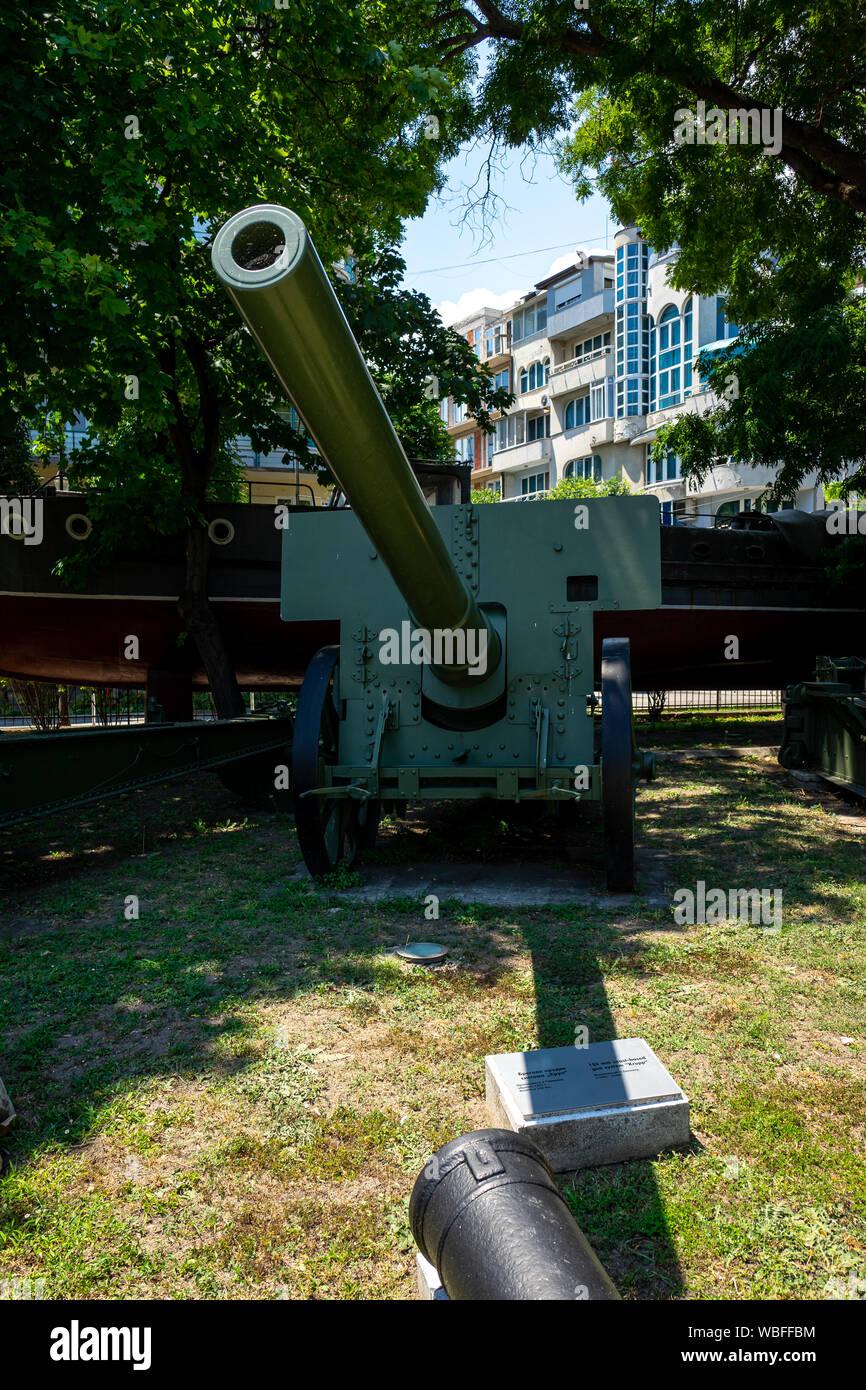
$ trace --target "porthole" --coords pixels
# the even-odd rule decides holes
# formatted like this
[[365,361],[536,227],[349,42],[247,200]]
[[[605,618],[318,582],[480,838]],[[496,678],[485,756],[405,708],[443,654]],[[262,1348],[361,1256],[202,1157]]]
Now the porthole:
[[75,513],[68,516],[65,523],[65,529],[72,539],[79,541],[84,541],[89,537],[92,531],[92,523],[88,515]]
[[217,545],[229,545],[234,538],[235,534],[234,525],[226,518],[216,518],[208,525],[208,534],[211,541]]

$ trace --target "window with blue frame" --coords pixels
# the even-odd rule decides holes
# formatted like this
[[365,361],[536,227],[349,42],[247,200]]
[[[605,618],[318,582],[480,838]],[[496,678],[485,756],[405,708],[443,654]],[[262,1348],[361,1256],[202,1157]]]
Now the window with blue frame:
[[716,340],[733,338],[737,336],[739,331],[737,325],[729,322],[726,316],[726,298],[718,295],[716,303]]
[[663,459],[654,461],[651,455],[651,447],[647,445],[646,477],[647,485],[678,480],[680,476],[680,460],[674,452],[668,450]]
[[579,459],[575,459],[568,462],[563,471],[563,476],[567,478],[575,478],[600,482],[602,478],[602,462],[600,454],[595,454]]
[[471,434],[457,441],[455,445],[457,458],[463,462],[474,462],[474,434]]
[[658,408],[661,409],[681,403],[681,318],[674,306],[669,306],[660,316],[656,332],[657,340],[657,388]]
[[565,408],[564,425],[566,431],[587,425],[591,422],[590,409],[590,398],[588,394],[570,401]]
[[690,395],[692,386],[693,324],[693,300],[689,298],[683,308],[682,316],[683,322],[683,397]]
[[591,357],[601,352],[603,348],[609,348],[611,343],[611,332],[607,332],[574,344],[572,356],[574,360],[580,360]]
[[535,362],[521,369],[519,376],[519,391],[522,393],[533,390],[547,384],[549,379],[550,359],[546,358],[542,361]]

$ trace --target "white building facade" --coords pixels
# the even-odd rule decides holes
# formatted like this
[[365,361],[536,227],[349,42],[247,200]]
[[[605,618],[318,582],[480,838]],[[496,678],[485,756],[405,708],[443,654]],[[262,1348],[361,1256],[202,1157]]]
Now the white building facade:
[[[576,255],[574,265],[537,284],[508,314],[499,316],[503,343],[510,324],[510,386],[516,402],[487,441],[477,434],[472,446],[473,486],[495,490],[505,500],[532,499],[570,475],[602,481],[621,476],[632,490],[657,496],[663,522],[713,525],[716,518],[751,509],[774,476],[772,470],[729,464],[717,466],[699,489],[683,483],[679,459],[671,452],[658,464],[648,456],[660,426],[688,411],[706,412],[718,401],[701,380],[695,364],[701,350],[724,347],[738,332],[726,318],[724,296],[704,297],[673,289],[668,281],[677,253],[654,254],[633,224],[617,231],[612,254]],[[812,511],[824,505],[823,492],[811,474],[789,505]],[[447,419],[457,442],[471,431],[471,421]],[[455,326],[476,336],[495,311],[485,310],[477,323]]]

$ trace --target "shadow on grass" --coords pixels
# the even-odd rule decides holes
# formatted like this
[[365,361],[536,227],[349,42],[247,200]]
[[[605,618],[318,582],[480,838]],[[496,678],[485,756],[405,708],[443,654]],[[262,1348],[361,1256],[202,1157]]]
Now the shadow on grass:
[[[97,1134],[108,1107],[147,1078],[228,1078],[248,1072],[259,1054],[247,1042],[255,1028],[254,1006],[261,1002],[298,1000],[351,985],[363,1000],[414,984],[397,975],[383,953],[402,938],[430,934],[417,900],[334,907],[328,897],[286,880],[298,857],[291,828],[270,818],[251,818],[251,825],[213,777],[192,779],[181,797],[171,788],[142,793],[114,801],[55,827],[36,821],[2,843],[17,899],[0,922],[0,1070],[20,1115],[13,1146],[19,1166],[48,1149],[64,1152]],[[586,908],[511,909],[477,908],[441,903],[435,934],[460,962],[456,970],[413,975],[450,997],[461,990],[474,998],[506,981],[517,954],[530,954],[534,978],[535,1046],[571,1045],[576,1026],[585,1025],[593,1042],[617,1035],[604,981],[613,964],[640,973],[644,948],[634,936],[653,924]],[[680,764],[666,801],[642,800],[640,819],[649,838],[668,847],[673,882],[759,882],[754,860],[741,857],[755,846],[786,885],[786,902],[821,900],[840,912],[846,904],[827,881],[826,824],[792,826],[778,804],[780,782],[739,764],[712,770]],[[562,1183],[577,1217],[623,1293],[642,1298],[675,1298],[684,1288],[650,1160],[579,1172]],[[533,857],[545,862],[560,855],[589,887],[601,886],[601,827],[591,807],[562,839],[538,823],[511,824],[496,807],[432,811],[424,841],[418,817],[387,830],[378,853],[397,858],[476,858],[491,865]],[[507,1009],[507,994],[494,1019],[464,1039],[476,1097],[482,1093],[484,1052],[519,1050],[528,1044]],[[33,885],[17,869],[48,862],[49,878]],[[126,921],[122,905],[130,893],[140,897],[140,919]],[[840,836],[854,872],[855,836]],[[749,878],[734,872],[744,861],[752,866]],[[136,852],[143,822],[145,853]]]
[[[158,852],[126,859],[110,845],[96,864],[86,850],[106,843],[104,820],[78,826],[76,843],[85,855],[66,861],[69,871],[19,900],[16,914],[0,918],[0,976],[5,1003],[0,1068],[20,1113],[13,1151],[19,1168],[48,1151],[70,1151],[98,1134],[110,1106],[150,1078],[241,1078],[260,1058],[251,1042],[257,1003],[294,1000],[351,987],[362,999],[425,981],[451,1000],[456,989],[476,999],[508,977],[516,955],[530,953],[534,977],[537,1047],[573,1044],[576,1025],[585,1025],[593,1042],[616,1036],[604,986],[603,966],[626,950],[637,956],[641,949],[597,914],[575,909],[522,910],[513,916],[498,909],[468,910],[460,903],[444,904],[434,932],[461,962],[458,971],[418,972],[406,983],[383,953],[407,934],[417,937],[422,914],[415,900],[334,909],[304,882],[285,884],[285,870],[298,856],[289,827],[272,819],[207,837],[200,820],[215,820],[199,778],[199,797],[186,826],[172,799],[172,839]],[[578,1174],[563,1183],[569,1202],[623,1291],[638,1297],[670,1297],[683,1287],[649,1162]],[[546,827],[524,823],[514,828],[482,807],[469,834],[462,806],[434,821],[429,852],[453,848],[461,825],[462,848],[491,862],[560,852]],[[467,1033],[463,1045],[478,1096],[483,1089],[483,1055],[526,1046],[500,1003],[492,1020]],[[70,822],[59,832],[34,823],[22,848],[38,863],[40,847],[77,833]],[[588,824],[577,857],[597,876],[601,826]],[[130,893],[140,898],[140,918],[127,921],[122,908]],[[388,838],[397,846],[403,836],[417,840],[411,823]],[[155,791],[147,822],[159,822]]]

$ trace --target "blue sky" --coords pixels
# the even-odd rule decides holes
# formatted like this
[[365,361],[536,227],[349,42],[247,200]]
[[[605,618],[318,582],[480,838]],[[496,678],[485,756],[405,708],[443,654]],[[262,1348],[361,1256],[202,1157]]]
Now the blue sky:
[[576,202],[570,184],[559,175],[549,154],[508,153],[504,171],[493,179],[493,189],[499,197],[491,209],[485,234],[478,217],[466,219],[467,204],[481,189],[470,190],[482,174],[486,148],[468,148],[447,166],[447,186],[439,197],[431,200],[423,217],[407,222],[403,250],[407,268],[405,284],[428,294],[448,324],[484,305],[505,308],[553,270],[569,264],[577,247],[595,252],[611,248],[616,225],[604,200],[596,193],[583,205]]

